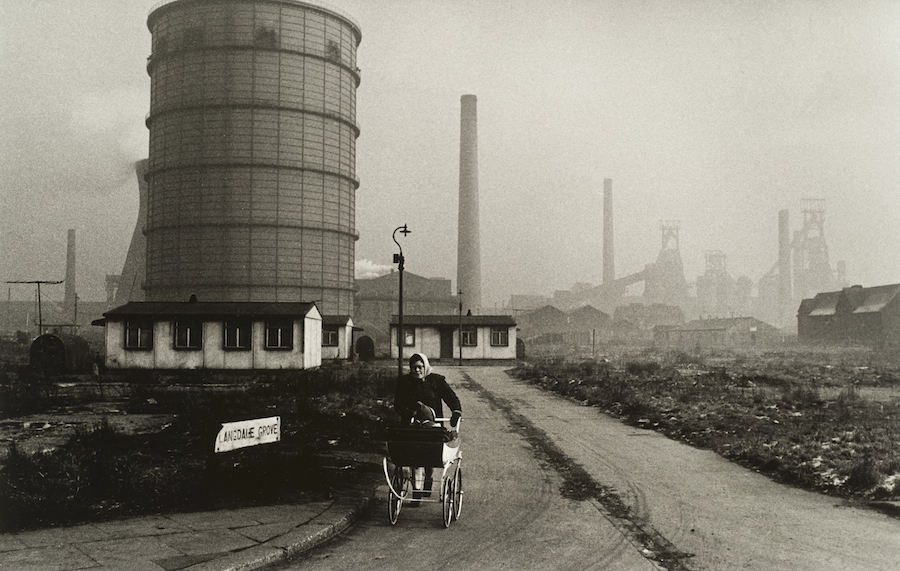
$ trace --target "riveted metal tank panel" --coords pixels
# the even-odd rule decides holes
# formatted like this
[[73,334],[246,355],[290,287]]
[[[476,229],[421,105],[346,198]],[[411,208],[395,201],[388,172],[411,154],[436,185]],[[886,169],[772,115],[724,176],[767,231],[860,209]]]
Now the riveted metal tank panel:
[[350,18],[322,5],[294,0],[174,0],[158,4],[147,17],[154,47],[147,66],[151,81],[150,144],[148,179],[146,300],[185,300],[192,294],[205,301],[316,301],[324,313],[352,314],[354,283],[356,160],[356,90],[360,80],[355,57],[361,37],[359,27]]

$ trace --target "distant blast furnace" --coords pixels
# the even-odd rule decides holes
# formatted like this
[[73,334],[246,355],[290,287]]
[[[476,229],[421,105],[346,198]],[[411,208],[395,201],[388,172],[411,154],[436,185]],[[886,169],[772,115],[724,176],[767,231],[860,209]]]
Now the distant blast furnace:
[[475,95],[462,95],[461,101],[460,158],[459,187],[458,240],[458,264],[457,287],[461,294],[462,310],[472,310],[475,314],[481,307],[482,301],[481,292],[480,243],[478,182],[477,123],[477,100]]

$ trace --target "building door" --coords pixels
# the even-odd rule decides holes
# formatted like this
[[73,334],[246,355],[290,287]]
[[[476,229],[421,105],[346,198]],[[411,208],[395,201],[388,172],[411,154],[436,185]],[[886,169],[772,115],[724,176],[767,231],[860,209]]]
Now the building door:
[[453,339],[454,329],[442,329],[440,333],[440,359],[453,359]]

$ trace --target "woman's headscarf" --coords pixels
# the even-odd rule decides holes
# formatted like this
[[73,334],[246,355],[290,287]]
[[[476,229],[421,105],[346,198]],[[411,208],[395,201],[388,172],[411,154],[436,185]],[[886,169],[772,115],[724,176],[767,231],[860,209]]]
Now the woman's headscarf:
[[432,368],[427,357],[423,354],[419,353],[414,353],[409,359],[410,370],[412,366],[415,361],[419,361],[423,363],[425,376],[427,376],[432,372]]

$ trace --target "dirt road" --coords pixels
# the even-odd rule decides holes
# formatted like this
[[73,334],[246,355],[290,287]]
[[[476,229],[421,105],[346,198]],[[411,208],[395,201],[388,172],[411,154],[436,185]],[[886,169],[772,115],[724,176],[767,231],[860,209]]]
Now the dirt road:
[[[402,511],[397,527],[390,527],[384,503],[344,538],[285,567],[292,569],[396,569],[414,562],[430,568],[476,569],[613,569],[782,570],[897,570],[900,553],[900,521],[872,511],[850,507],[835,499],[786,487],[732,464],[709,452],[695,449],[652,432],[626,426],[587,407],[583,407],[509,378],[501,368],[439,368],[457,389],[464,404],[464,502],[462,518],[445,531],[440,525],[440,508],[436,504]],[[532,430],[546,435],[573,463],[581,465],[600,486],[611,488],[631,509],[630,522],[617,517],[597,502],[564,499],[559,492],[561,478],[522,436],[527,431],[522,420],[508,420],[522,414]],[[655,533],[677,553],[691,556],[669,563],[656,561],[640,534]]]

